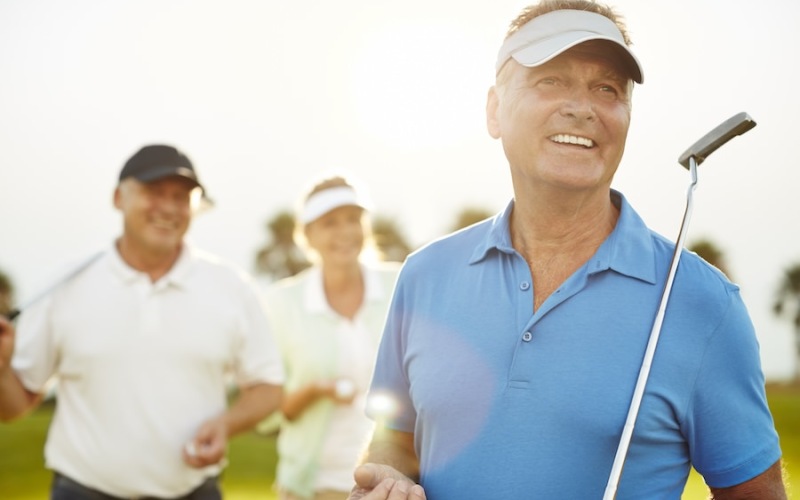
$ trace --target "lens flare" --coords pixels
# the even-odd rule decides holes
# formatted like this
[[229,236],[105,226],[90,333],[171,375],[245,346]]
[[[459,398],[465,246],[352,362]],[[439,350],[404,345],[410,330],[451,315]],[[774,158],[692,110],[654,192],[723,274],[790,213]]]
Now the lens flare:
[[398,405],[395,399],[390,394],[383,392],[376,392],[369,395],[366,404],[367,413],[376,419],[387,419],[395,415],[398,410]]

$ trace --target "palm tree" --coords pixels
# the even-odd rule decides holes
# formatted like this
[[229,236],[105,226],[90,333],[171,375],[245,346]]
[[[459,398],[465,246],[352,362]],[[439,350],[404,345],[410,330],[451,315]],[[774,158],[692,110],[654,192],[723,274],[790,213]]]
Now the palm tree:
[[800,263],[796,263],[785,271],[781,282],[777,291],[777,297],[772,309],[776,315],[780,317],[787,317],[791,319],[794,329],[796,352],[795,376],[796,380],[800,381]]
[[727,267],[723,251],[713,242],[708,239],[703,238],[697,240],[686,247],[691,251],[697,254],[709,263],[714,266],[726,275],[731,280],[731,275]]
[[494,215],[494,212],[481,207],[465,207],[459,212],[453,225],[451,226],[450,231],[456,231],[481,221]]
[[257,274],[267,277],[272,281],[292,276],[310,266],[304,252],[294,241],[295,220],[291,211],[287,209],[279,212],[265,224],[270,240],[267,244],[263,246],[257,251],[255,259],[255,269]]
[[402,232],[394,219],[385,216],[375,215],[372,220],[372,236],[382,259],[388,261],[403,262],[407,256],[413,249],[408,243]]

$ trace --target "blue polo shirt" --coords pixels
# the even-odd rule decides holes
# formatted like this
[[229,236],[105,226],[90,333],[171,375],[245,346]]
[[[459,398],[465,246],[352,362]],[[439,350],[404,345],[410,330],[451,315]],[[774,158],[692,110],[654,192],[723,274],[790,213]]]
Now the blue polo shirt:
[[[526,261],[512,248],[508,226],[513,202],[499,215],[432,243],[409,257],[401,272],[377,360],[371,393],[389,393],[397,404],[396,413],[370,416],[385,419],[389,428],[414,433],[416,450],[421,462],[421,482],[430,500],[554,498],[600,498],[604,491],[670,263],[675,244],[649,230],[620,193],[611,194],[621,212],[615,229],[594,255],[534,312],[532,278]],[[757,339],[737,286],[693,253],[684,251],[668,306],[659,343],[619,489],[617,498],[680,498],[692,464],[715,488],[739,484],[761,473],[781,457],[778,439],[766,401]]]

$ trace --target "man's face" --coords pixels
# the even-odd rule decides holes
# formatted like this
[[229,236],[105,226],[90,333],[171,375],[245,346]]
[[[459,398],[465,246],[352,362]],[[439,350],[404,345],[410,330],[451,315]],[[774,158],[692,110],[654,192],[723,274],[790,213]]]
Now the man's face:
[[193,193],[197,189],[192,181],[179,177],[169,177],[148,183],[143,183],[132,178],[123,180],[115,192],[114,201],[117,208],[122,212],[124,221],[124,238],[129,241],[135,250],[157,254],[173,252],[179,247],[191,221]]
[[621,160],[630,123],[632,82],[604,42],[586,42],[569,50],[546,63],[534,68],[526,68],[511,60],[504,69],[504,80],[490,91],[487,106],[487,126],[492,137],[501,139],[515,185],[545,185],[564,190],[586,190],[607,189]]

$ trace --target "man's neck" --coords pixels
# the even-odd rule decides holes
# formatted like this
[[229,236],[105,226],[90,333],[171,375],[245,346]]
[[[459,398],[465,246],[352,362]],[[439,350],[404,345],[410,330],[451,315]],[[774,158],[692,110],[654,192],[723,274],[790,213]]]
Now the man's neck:
[[156,282],[170,271],[180,255],[182,249],[182,245],[168,251],[161,252],[157,252],[150,250],[146,250],[135,244],[123,236],[117,240],[116,247],[121,258],[125,262],[131,267],[136,270],[147,274],[150,278],[151,282]]
[[525,259],[529,266],[534,284],[534,310],[538,310],[539,306],[573,273],[591,258],[615,227],[619,213],[607,194],[604,198],[564,199],[547,200],[538,197],[529,203],[520,203],[516,201],[511,215],[510,226],[512,245]]
[[614,229],[619,213],[608,193],[601,196],[557,196],[549,197],[542,195],[522,199],[516,198],[510,223],[513,246],[527,258],[529,253],[568,253],[577,248],[592,246],[596,249]]

